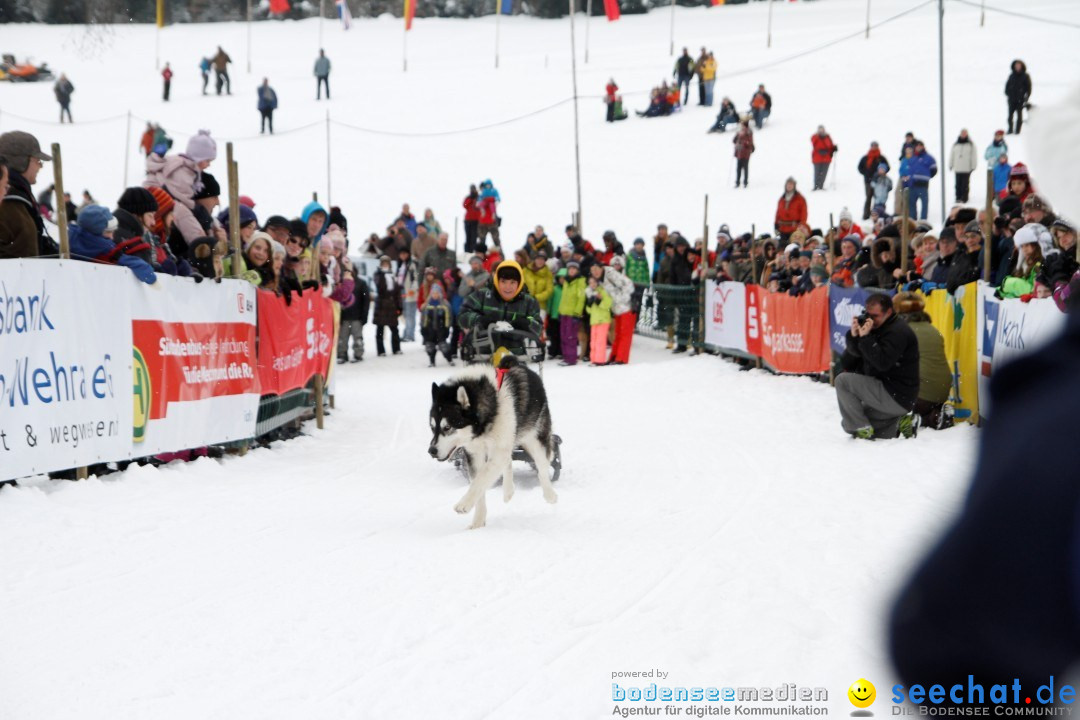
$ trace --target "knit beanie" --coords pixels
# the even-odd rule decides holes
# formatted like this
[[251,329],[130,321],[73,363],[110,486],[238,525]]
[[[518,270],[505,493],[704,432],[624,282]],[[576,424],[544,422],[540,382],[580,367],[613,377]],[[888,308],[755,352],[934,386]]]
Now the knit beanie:
[[84,230],[95,235],[102,235],[111,225],[114,230],[117,226],[117,222],[110,211],[105,207],[98,205],[89,205],[84,208],[78,213],[77,220],[77,225]]
[[147,189],[153,197],[157,205],[156,215],[159,219],[163,217],[173,210],[175,202],[171,196],[162,187],[152,186]]
[[[251,223],[258,224],[257,216],[251,208],[241,204],[239,218],[239,226],[242,227]],[[230,219],[230,209],[226,208],[220,212],[217,218],[220,224],[224,227],[228,227]]]
[[142,187],[130,187],[124,191],[117,202],[117,206],[138,217],[150,212],[157,212],[159,205],[152,192]]
[[213,175],[205,171],[201,172],[201,183],[202,187],[193,195],[193,200],[196,200],[220,197],[221,192],[219,183]]
[[272,253],[274,240],[270,235],[262,231],[255,231],[244,245],[243,249],[245,253],[248,252],[255,242],[260,239],[266,241]]
[[216,157],[216,143],[210,135],[210,130],[199,130],[199,132],[189,140],[185,153],[188,157],[196,162],[213,161]]
[[845,206],[839,213],[839,217],[840,221],[848,220],[849,222],[853,220],[852,214],[850,210]]

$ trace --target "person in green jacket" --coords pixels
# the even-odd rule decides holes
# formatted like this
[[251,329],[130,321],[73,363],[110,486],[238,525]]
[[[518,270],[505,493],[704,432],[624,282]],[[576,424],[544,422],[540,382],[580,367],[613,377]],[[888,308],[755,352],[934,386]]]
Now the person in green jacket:
[[952,377],[944,346],[943,336],[933,325],[930,317],[925,311],[925,304],[923,296],[910,292],[899,292],[892,299],[894,310],[901,320],[905,321],[916,336],[918,346],[920,385],[917,399],[913,409],[920,416],[922,426],[937,429],[943,429],[952,425],[952,415],[945,410],[952,386]]
[[597,277],[593,276],[588,279],[588,286],[586,290],[586,304],[585,309],[590,318],[590,361],[594,366],[607,364],[607,338],[612,318],[611,310],[613,302],[611,296],[604,288]]
[[1020,228],[1012,238],[1020,255],[1016,268],[1012,274],[1003,278],[998,290],[999,296],[1003,298],[1017,298],[1034,293],[1035,279],[1042,269],[1044,258],[1041,247],[1044,242],[1049,246],[1052,242],[1048,229],[1037,223],[1030,223]]
[[547,259],[546,253],[541,252],[523,269],[526,287],[539,304],[543,312],[547,307],[554,290],[554,278],[546,263]]
[[[504,261],[497,266],[489,285],[474,291],[467,296],[459,313],[458,320],[461,329],[467,333],[465,342],[470,344],[473,333],[486,333],[490,330],[495,333],[503,333],[515,330],[534,334],[539,338],[542,330],[540,307],[535,298],[526,290],[521,268],[516,261]],[[524,343],[521,337],[505,336],[499,339],[511,352],[524,351]]]
[[580,264],[572,259],[566,266],[566,276],[563,287],[558,308],[562,356],[561,365],[569,366],[576,365],[578,360],[578,334],[585,305],[585,294],[586,286],[584,278],[580,276]]

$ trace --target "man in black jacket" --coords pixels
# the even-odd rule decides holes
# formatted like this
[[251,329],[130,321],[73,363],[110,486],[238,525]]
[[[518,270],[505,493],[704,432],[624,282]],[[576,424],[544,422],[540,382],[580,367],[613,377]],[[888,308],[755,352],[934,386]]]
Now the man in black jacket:
[[1013,116],[1016,115],[1015,133],[1020,135],[1023,119],[1023,112],[1030,96],[1032,89],[1031,79],[1026,70],[1026,64],[1017,58],[1011,65],[1012,71],[1006,83],[1005,91],[1008,101],[1008,134],[1013,134],[1014,130]]
[[693,261],[690,255],[689,242],[680,235],[675,242],[675,253],[671,261],[671,285],[684,286],[686,290],[674,291],[671,300],[677,311],[676,335],[677,343],[674,353],[686,352],[690,343],[697,337],[698,310],[697,293],[692,291],[693,281]]
[[891,300],[887,295],[876,293],[866,299],[866,320],[854,319],[847,335],[847,347],[842,357],[843,373],[836,377],[835,384],[843,429],[855,437],[863,439],[895,438],[899,433],[911,438],[918,429],[911,412],[917,399],[920,386],[918,341],[914,333],[904,321],[898,319],[893,310]]
[[[363,327],[368,318],[370,306],[370,289],[364,278],[355,275],[354,280],[354,295],[355,301],[350,305],[341,309],[339,338],[337,352],[337,363],[345,363],[348,359],[349,337],[353,338],[353,363],[362,361],[364,352]],[[356,268],[350,267],[349,272],[354,273]]]
[[[680,92],[681,104],[685,106],[688,103],[690,95],[690,83],[694,73],[695,67],[695,63],[693,59],[690,55],[687,48],[684,47],[682,56],[677,61],[672,75],[677,78],[678,87]],[[685,96],[681,93],[685,86]]]
[[964,229],[964,240],[967,250],[960,250],[948,273],[946,288],[949,293],[954,294],[959,287],[980,279],[983,265],[982,254],[982,247],[983,241],[982,230],[977,220],[971,220]]

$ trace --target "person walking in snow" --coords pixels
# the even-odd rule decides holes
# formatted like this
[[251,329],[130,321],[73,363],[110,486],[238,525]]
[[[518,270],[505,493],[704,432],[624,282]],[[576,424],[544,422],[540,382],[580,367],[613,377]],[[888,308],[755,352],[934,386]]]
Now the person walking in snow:
[[74,91],[74,87],[65,74],[62,73],[54,86],[54,94],[60,106],[60,122],[64,123],[65,112],[69,123],[73,123],[70,110],[70,106],[71,96]]
[[[677,78],[677,91],[680,97],[680,103],[685,106],[688,103],[690,95],[690,83],[694,74],[695,66],[694,59],[688,54],[688,49],[684,47],[683,53],[676,62],[673,72],[673,76]],[[685,97],[681,94],[685,86]]]
[[[1015,129],[1015,134],[1020,134],[1023,120],[1023,112],[1026,107],[1032,91],[1032,85],[1030,76],[1027,72],[1025,63],[1018,59],[1013,61],[1011,67],[1012,71],[1005,86],[1005,91],[1008,101],[1008,134],[1013,134]],[[1013,119],[1015,113],[1016,118],[1015,127]]]
[[734,153],[737,163],[736,179],[735,188],[739,187],[740,176],[744,189],[748,185],[748,168],[750,156],[755,150],[753,139],[753,134],[749,126],[749,118],[742,121],[738,131],[733,139]]
[[261,118],[260,134],[264,134],[268,123],[270,134],[273,134],[273,124],[272,117],[278,103],[275,91],[269,86],[267,78],[264,78],[262,84],[258,89],[258,99],[257,108],[260,112]]
[[813,190],[823,190],[833,156],[838,149],[823,126],[819,125],[816,133],[811,137],[812,147],[812,160],[814,168],[814,183]]
[[321,100],[321,90],[325,84],[327,99],[330,100],[330,93],[328,79],[331,67],[330,60],[326,57],[323,49],[320,49],[319,56],[315,62],[314,69],[314,74],[317,79],[317,100]]
[[966,129],[962,129],[951,150],[949,164],[949,169],[955,171],[955,199],[957,204],[964,204],[968,203],[970,175],[977,165],[977,157],[975,145],[971,140]]
[[166,103],[169,101],[171,85],[171,81],[173,73],[168,62],[167,62],[161,74],[163,79],[163,99]]
[[207,88],[209,80],[209,75],[212,64],[209,58],[203,57],[200,61],[199,66],[202,79],[202,94],[207,95]]
[[217,93],[220,96],[223,85],[226,90],[226,94],[231,95],[231,84],[227,69],[227,65],[231,63],[231,59],[227,53],[218,45],[217,52],[212,60],[216,76],[215,80]]

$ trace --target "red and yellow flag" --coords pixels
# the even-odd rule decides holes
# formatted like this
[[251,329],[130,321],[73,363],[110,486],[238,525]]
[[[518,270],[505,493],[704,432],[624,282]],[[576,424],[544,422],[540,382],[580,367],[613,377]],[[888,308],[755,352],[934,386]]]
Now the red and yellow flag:
[[712,6],[716,6],[725,4],[725,0],[710,0],[711,7]]
[[406,31],[410,30],[412,26],[412,22],[415,14],[416,5],[415,7],[416,0],[404,0],[404,12],[403,12],[405,23],[405,27]]

